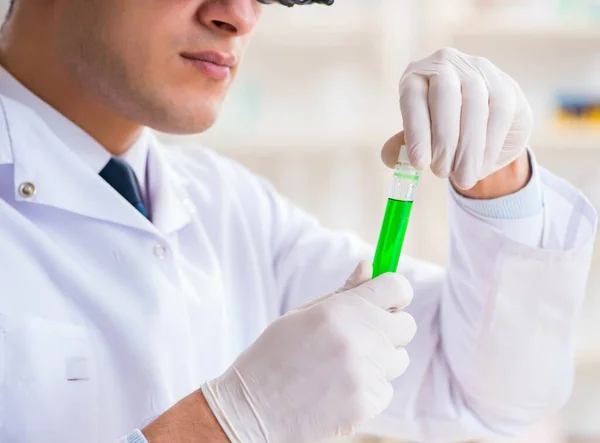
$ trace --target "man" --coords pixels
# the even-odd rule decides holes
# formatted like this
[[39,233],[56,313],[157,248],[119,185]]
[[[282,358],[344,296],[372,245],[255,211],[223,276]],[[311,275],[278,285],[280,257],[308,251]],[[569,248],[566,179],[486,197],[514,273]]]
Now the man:
[[453,441],[513,434],[559,408],[569,395],[576,319],[582,302],[597,217],[580,192],[540,167],[527,147],[532,125],[529,105],[515,82],[487,61],[447,49],[410,65],[401,81],[400,100],[405,128],[384,147],[384,161],[391,166],[405,142],[413,165],[449,179],[451,246],[448,270],[407,258],[398,273],[370,279],[371,247],[345,234],[327,231],[281,196],[271,186],[238,165],[207,150],[184,151],[161,148],[147,128],[173,133],[198,133],[212,125],[264,7],[254,0],[16,0],[1,36],[0,227],[0,441],[8,443],[142,442],[159,443],[233,442],[255,443],[314,442],[362,431],[417,441]]

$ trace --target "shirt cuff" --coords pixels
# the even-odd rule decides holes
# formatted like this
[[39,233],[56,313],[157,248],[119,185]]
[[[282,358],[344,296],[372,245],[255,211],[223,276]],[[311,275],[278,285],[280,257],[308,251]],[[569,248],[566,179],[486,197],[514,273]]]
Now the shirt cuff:
[[531,178],[527,185],[517,192],[500,198],[484,200],[467,198],[458,193],[450,183],[451,192],[456,202],[464,209],[478,216],[487,218],[509,220],[514,220],[527,218],[540,213],[543,209],[542,184],[538,166],[532,152],[528,149],[529,161],[532,172]]
[[144,437],[140,430],[135,430],[135,431],[128,435],[120,439],[117,443],[148,443],[147,439]]

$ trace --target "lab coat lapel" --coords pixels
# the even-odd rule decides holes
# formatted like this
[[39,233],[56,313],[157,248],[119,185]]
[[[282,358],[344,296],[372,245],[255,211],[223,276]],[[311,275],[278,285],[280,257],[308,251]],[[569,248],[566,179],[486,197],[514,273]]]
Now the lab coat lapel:
[[[85,163],[51,131],[42,119],[30,109],[10,99],[1,97],[6,124],[0,130],[7,133],[10,141],[14,167],[14,184],[15,200],[23,202],[50,206],[85,216],[150,232],[156,233],[156,228],[146,219]],[[24,196],[18,191],[25,182],[35,185],[35,194],[31,196]]]
[[169,148],[160,144],[154,135],[149,135],[148,174],[150,186],[150,193],[152,220],[157,229],[164,235],[168,235],[186,226],[193,218],[195,208],[190,199],[185,187],[185,179],[174,172],[163,151]]

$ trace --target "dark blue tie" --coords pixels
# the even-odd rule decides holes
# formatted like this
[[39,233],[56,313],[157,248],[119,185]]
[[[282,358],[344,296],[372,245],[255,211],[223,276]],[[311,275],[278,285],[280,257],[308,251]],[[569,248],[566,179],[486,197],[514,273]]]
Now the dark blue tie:
[[144,217],[149,218],[147,210],[143,202],[139,184],[134,171],[128,163],[118,158],[113,157],[101,171],[99,175],[140,212]]

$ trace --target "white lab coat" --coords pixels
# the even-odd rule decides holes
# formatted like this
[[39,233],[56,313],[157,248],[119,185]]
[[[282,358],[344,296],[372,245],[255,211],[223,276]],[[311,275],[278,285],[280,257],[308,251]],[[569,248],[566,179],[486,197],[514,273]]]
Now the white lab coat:
[[[109,443],[154,418],[206,381],[220,374],[276,317],[298,304],[339,287],[360,259],[370,256],[372,248],[347,234],[330,232],[275,192],[271,186],[240,166],[207,150],[163,149],[152,139],[147,168],[154,191],[152,206],[154,225],[145,219],[66,146],[34,111],[3,96],[0,123],[0,443]],[[448,271],[420,261],[406,259],[400,267],[415,286],[415,300],[411,309],[420,328],[411,347],[412,366],[396,385],[396,395],[387,413],[367,430],[402,438],[425,441],[448,441],[514,431],[560,406],[569,394],[575,323],[584,293],[596,221],[595,213],[583,196],[569,184],[543,171],[544,231],[542,248],[528,246],[510,239],[486,221],[465,212],[452,198],[449,204],[452,243]],[[34,184],[35,196],[22,196],[22,183]]]

